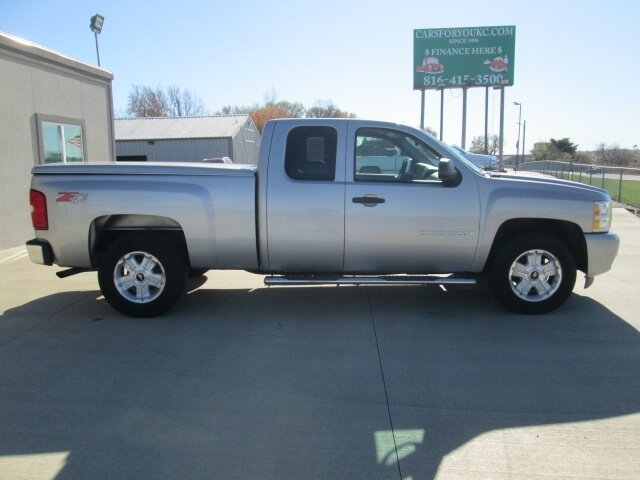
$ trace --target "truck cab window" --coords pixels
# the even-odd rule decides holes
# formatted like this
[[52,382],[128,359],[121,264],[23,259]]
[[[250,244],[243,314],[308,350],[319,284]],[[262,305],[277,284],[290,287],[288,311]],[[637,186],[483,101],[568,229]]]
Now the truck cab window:
[[398,182],[410,182],[439,183],[438,170],[439,155],[422,142],[410,135],[399,131],[379,128],[359,128],[356,133],[355,158],[355,168],[354,177],[355,181]]
[[337,133],[334,128],[321,126],[300,126],[292,129],[289,133],[287,139],[285,158],[285,171],[290,178],[297,180],[333,181],[335,177],[336,154],[337,148]]

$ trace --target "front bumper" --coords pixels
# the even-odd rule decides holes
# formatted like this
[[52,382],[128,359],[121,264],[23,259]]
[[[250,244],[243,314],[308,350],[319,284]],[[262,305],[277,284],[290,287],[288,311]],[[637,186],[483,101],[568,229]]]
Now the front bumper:
[[43,240],[35,239],[26,242],[26,247],[29,257],[31,261],[37,264],[48,265],[53,265],[54,258],[52,249],[50,245],[47,241]]
[[586,245],[587,247],[588,268],[586,275],[590,277],[604,273],[610,270],[613,262],[617,254],[619,246],[619,237],[614,233],[589,233],[585,234]]

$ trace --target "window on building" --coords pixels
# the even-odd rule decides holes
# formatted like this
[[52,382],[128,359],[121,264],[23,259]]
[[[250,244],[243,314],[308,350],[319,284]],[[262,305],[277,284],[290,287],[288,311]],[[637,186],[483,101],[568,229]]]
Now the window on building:
[[285,158],[285,169],[288,176],[293,179],[300,180],[333,181],[335,177],[336,154],[337,148],[337,131],[331,127],[311,127],[304,126],[294,128],[288,133]]
[[51,116],[38,115],[39,137],[40,163],[61,163],[84,162],[86,155],[84,136],[84,121]]

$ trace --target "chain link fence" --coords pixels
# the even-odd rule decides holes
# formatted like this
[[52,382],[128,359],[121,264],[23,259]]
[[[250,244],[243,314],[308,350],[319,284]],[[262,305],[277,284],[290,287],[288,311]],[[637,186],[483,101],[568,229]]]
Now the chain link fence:
[[526,162],[520,165],[517,171],[525,171],[536,172],[591,185],[607,190],[612,199],[640,210],[640,168],[612,167],[599,165],[579,164],[575,163],[549,160]]

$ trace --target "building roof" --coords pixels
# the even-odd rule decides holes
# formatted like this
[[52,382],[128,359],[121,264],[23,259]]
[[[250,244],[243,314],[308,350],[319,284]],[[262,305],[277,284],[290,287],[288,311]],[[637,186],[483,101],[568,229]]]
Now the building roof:
[[231,115],[227,116],[174,117],[165,117],[157,118],[145,117],[115,120],[115,137],[116,141],[131,140],[191,139],[216,138],[233,137],[247,121],[249,115]]
[[62,66],[74,71],[110,82],[113,78],[113,74],[103,69],[77,60],[43,46],[34,43],[19,37],[0,31],[0,48],[10,52],[14,52],[20,55],[29,57],[35,60],[58,66]]

